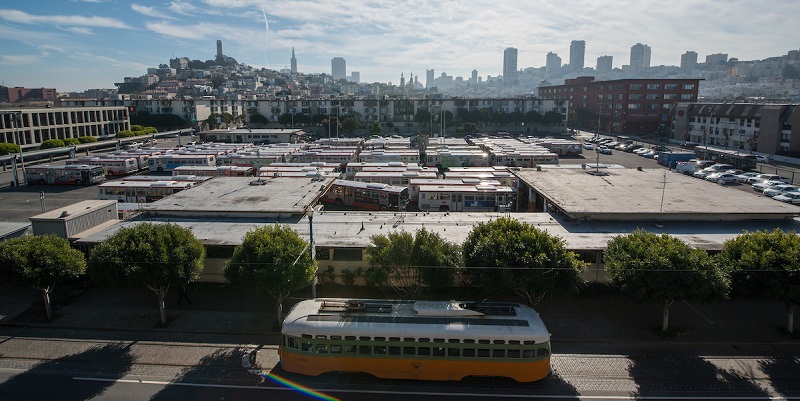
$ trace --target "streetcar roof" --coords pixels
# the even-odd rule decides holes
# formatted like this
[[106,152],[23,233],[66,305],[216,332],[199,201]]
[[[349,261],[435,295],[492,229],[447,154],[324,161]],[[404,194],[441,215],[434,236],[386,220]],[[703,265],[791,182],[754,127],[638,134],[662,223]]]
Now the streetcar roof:
[[469,192],[478,193],[485,193],[490,192],[497,193],[501,192],[506,193],[516,192],[511,188],[507,186],[481,185],[480,184],[471,186],[469,185],[423,185],[419,187],[419,192],[454,192],[465,193]]
[[417,301],[321,298],[301,301],[292,308],[283,323],[282,334],[300,337],[305,334],[313,337],[324,335],[386,337],[406,337],[436,339],[512,340],[544,343],[549,341],[550,335],[541,318],[535,310],[522,304],[505,302],[443,301]]

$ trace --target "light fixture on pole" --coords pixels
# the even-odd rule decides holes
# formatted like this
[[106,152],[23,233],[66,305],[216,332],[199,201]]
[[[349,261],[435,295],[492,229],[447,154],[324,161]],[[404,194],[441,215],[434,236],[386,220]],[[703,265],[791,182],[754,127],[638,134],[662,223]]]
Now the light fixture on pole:
[[20,125],[21,121],[22,113],[21,111],[13,111],[9,112],[4,112],[0,113],[0,114],[5,115],[10,115],[10,121],[15,143],[20,147],[19,157],[19,161],[21,166],[23,178],[20,183],[19,179],[15,169],[14,174],[14,180],[17,185],[25,185],[25,180],[26,174],[25,169],[22,143],[21,139],[22,137],[19,132]]
[[315,251],[313,235],[313,224],[314,208],[313,206],[308,210],[307,214],[309,221],[309,249],[312,266],[315,266],[314,275],[312,281],[312,299],[316,299],[316,286],[318,281],[318,277],[317,272],[318,270],[315,265]]

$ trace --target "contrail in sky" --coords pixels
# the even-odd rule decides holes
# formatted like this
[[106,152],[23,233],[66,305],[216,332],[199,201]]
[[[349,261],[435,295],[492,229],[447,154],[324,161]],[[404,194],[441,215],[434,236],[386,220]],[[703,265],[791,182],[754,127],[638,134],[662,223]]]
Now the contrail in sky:
[[265,64],[265,68],[270,68],[268,67],[267,54],[268,41],[269,31],[269,27],[264,5],[263,0],[261,3],[262,13],[264,18],[265,24],[265,43],[264,52]]

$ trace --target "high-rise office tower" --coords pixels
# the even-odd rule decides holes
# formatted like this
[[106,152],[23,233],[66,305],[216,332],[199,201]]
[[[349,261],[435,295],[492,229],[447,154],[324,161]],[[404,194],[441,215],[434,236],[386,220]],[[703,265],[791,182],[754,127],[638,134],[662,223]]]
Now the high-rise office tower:
[[297,72],[297,59],[296,61],[294,46],[292,49],[292,54],[290,62],[291,66],[291,72],[292,74],[296,74]]
[[337,79],[341,79],[346,78],[347,74],[346,73],[346,60],[341,57],[336,57],[331,60],[332,70],[332,74],[333,78]]
[[651,48],[647,45],[638,43],[631,47],[630,56],[630,66],[633,68],[650,68]]
[[718,53],[716,54],[711,54],[706,56],[706,64],[710,65],[713,64],[723,64],[727,62],[728,60],[728,54]]
[[517,79],[517,64],[518,50],[515,48],[509,47],[504,50],[503,75],[503,80],[510,82]]
[[430,70],[426,70],[426,88],[430,88],[433,86],[434,82],[434,69],[428,69]]
[[350,80],[355,83],[360,83],[360,72],[358,71],[352,71]]
[[549,52],[546,57],[546,72],[549,74],[560,72],[562,60],[556,53]]
[[681,57],[680,68],[691,68],[696,67],[697,63],[698,56],[697,52],[693,51],[686,51]]
[[586,42],[583,40],[572,40],[570,47],[570,58],[569,65],[572,70],[580,70],[584,68],[585,46]]
[[610,72],[613,68],[613,56],[605,55],[597,58],[597,63],[596,72],[601,73],[605,73]]
[[474,84],[478,82],[478,71],[475,69],[473,69],[472,72],[471,82]]
[[222,42],[221,40],[217,40],[216,45],[217,50],[216,57],[218,59],[223,57]]

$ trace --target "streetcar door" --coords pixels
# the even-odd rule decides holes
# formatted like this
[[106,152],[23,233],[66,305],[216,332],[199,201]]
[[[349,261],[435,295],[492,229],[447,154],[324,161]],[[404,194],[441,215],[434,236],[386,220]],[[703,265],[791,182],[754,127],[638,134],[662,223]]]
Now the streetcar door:
[[463,211],[463,195],[460,193],[456,193],[452,195],[452,200],[450,208],[451,211],[456,211],[460,212]]

